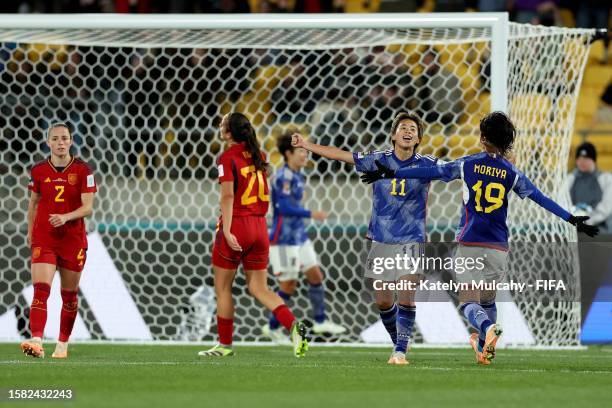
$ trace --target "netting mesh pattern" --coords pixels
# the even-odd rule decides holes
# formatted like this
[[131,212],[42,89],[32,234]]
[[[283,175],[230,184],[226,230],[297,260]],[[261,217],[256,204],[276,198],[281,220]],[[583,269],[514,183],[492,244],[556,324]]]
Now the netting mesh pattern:
[[[223,149],[216,131],[221,115],[234,109],[249,115],[274,167],[282,161],[275,147],[275,137],[289,129],[297,129],[316,142],[358,152],[388,147],[391,119],[400,109],[418,112],[428,125],[419,151],[449,160],[478,151],[478,121],[490,108],[490,29],[425,29],[421,30],[271,30],[81,31],[0,30],[0,195],[0,315],[16,308],[23,315],[30,299],[23,299],[22,290],[29,282],[29,250],[26,244],[27,177],[30,166],[47,155],[43,132],[51,121],[66,120],[74,126],[75,153],[93,166],[100,187],[88,229],[99,233],[154,339],[185,339],[194,306],[189,297],[203,285],[212,285],[210,254],[219,203],[214,160]],[[567,206],[569,197],[560,188],[568,153],[577,95],[592,31],[556,29],[511,24],[508,68],[509,114],[520,129],[516,148],[517,164],[540,189]],[[307,169],[306,207],[330,212],[328,221],[308,228],[326,276],[328,309],[331,318],[349,327],[348,334],[336,340],[358,340],[360,332],[379,318],[370,304],[362,300],[359,268],[371,205],[370,190],[359,182],[353,167],[313,157]],[[579,309],[574,303],[543,304],[539,298],[518,301],[538,344],[574,344],[578,341]],[[512,204],[509,221],[514,240],[576,241],[575,232],[529,202]],[[430,240],[451,240],[459,217],[460,183],[434,183],[429,195],[428,228]],[[241,276],[235,286],[237,339],[264,340],[259,329],[265,321],[265,311],[248,296]],[[84,301],[81,312],[93,339],[109,339]],[[308,302],[302,287],[293,302],[298,318],[308,315]],[[527,253],[520,261],[525,279],[537,260]],[[558,273],[576,281],[577,268]]]

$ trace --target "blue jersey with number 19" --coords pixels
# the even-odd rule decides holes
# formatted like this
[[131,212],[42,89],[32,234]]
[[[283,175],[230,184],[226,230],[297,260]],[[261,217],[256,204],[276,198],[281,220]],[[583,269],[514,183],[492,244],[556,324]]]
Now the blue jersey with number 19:
[[[368,238],[381,243],[396,244],[426,241],[426,211],[429,181],[398,179],[384,179],[376,181],[373,186],[373,202],[372,213],[367,236]],[[363,153],[353,153],[354,161],[358,172],[372,171],[377,169],[374,161],[378,160],[384,165],[394,170],[407,168],[436,166],[437,158],[416,153],[406,160],[400,160],[392,150]]]
[[447,182],[456,179],[461,179],[463,183],[463,208],[461,220],[457,233],[457,241],[467,245],[473,245],[489,247],[506,250],[508,246],[508,230],[506,222],[508,203],[508,191],[514,191],[521,199],[528,197],[539,205],[565,220],[569,220],[570,214],[549,198],[542,194],[532,182],[512,164],[502,156],[481,152],[434,168],[424,169],[404,169],[396,171],[396,177],[416,178],[429,180],[440,179]]

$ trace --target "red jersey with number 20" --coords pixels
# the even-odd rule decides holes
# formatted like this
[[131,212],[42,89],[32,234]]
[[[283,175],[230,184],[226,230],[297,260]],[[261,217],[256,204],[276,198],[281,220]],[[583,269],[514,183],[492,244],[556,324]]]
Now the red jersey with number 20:
[[32,235],[32,246],[52,247],[57,246],[69,246],[75,248],[87,248],[87,241],[84,221],[82,218],[70,221],[62,226],[56,228],[51,225],[49,221],[50,214],[63,214],[71,212],[82,206],[81,193],[92,193],[97,191],[94,176],[86,162],[73,157],[71,161],[61,172],[51,164],[50,159],[35,164],[31,170],[31,177],[27,188],[33,192],[40,194],[40,200],[36,212]]
[[[256,170],[252,160],[251,155],[245,148],[245,142],[233,145],[219,157],[218,162],[219,183],[228,182],[233,182],[234,188],[233,217],[256,216],[264,216],[267,214],[270,198],[267,177],[264,171]],[[265,155],[262,151],[262,156],[265,161]]]

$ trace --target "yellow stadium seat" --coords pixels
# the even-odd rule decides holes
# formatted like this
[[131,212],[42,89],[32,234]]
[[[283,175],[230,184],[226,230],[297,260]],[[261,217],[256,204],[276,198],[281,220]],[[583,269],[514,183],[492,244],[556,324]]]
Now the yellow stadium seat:
[[549,124],[552,106],[552,102],[548,96],[536,93],[528,93],[530,94],[515,95],[510,102],[509,107],[510,115],[518,129],[526,131],[537,129],[545,129]]

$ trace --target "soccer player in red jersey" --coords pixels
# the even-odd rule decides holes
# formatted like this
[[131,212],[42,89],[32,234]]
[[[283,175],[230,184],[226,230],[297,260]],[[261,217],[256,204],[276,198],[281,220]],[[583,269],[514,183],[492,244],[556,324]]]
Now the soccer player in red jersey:
[[40,358],[44,357],[42,339],[47,317],[47,301],[56,270],[60,271],[62,303],[59,340],[52,358],[67,358],[67,343],[77,315],[78,302],[77,297],[79,283],[86,259],[87,243],[84,218],[91,214],[96,186],[93,173],[85,162],[71,155],[70,150],[73,140],[69,127],[63,123],[57,123],[50,126],[47,132],[47,141],[51,154],[49,158],[32,166],[28,188],[31,192],[27,215],[28,225],[27,241],[32,250],[31,267],[34,295],[30,310],[30,326],[32,338],[22,343],[21,348],[26,355]]
[[213,248],[212,258],[217,306],[217,323],[219,344],[209,350],[199,352],[199,356],[230,356],[234,354],[232,348],[234,306],[231,290],[238,266],[242,263],[244,267],[249,293],[273,313],[279,322],[291,333],[295,357],[303,357],[308,347],[305,325],[297,320],[281,298],[267,286],[267,270],[269,259],[269,240],[265,218],[270,201],[268,185],[265,154],[260,150],[255,131],[247,117],[240,113],[230,113],[223,117],[220,127],[221,138],[230,146],[218,159],[219,182],[221,186],[221,196],[220,200],[221,214]]

